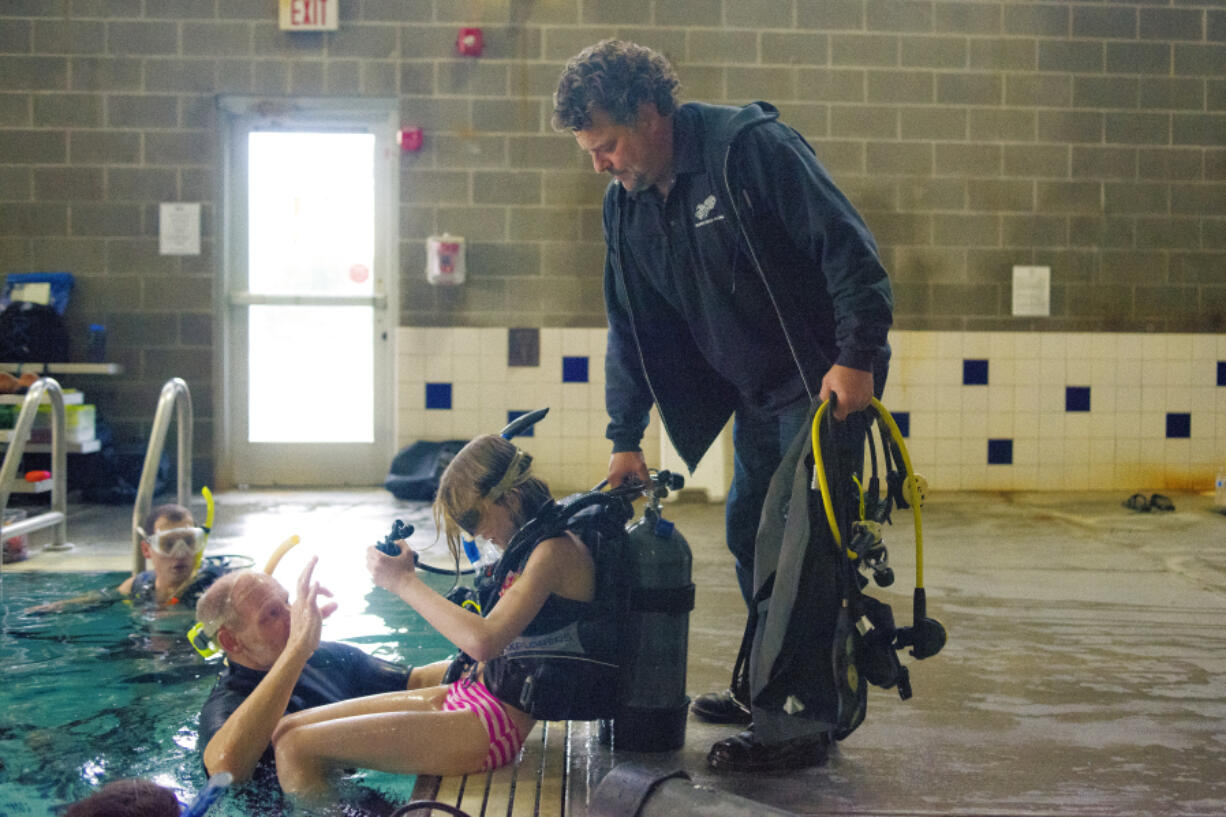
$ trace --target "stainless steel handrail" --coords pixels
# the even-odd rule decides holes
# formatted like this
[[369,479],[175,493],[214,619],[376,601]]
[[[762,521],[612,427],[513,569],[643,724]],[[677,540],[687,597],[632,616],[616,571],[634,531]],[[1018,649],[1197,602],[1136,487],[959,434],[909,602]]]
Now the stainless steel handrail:
[[[47,528],[53,528],[53,539],[51,546],[59,548],[66,546],[66,462],[66,420],[62,387],[54,378],[44,377],[29,386],[0,469],[0,542],[6,537],[15,536]],[[51,409],[51,469],[52,475],[51,510],[8,525],[3,526],[3,515],[12,492],[10,488],[17,476],[17,471],[32,429],[39,405],[45,395],[49,398]]]
[[133,575],[144,571],[146,563],[141,547],[141,535],[137,532],[151,508],[158,470],[173,410],[177,409],[178,452],[177,457],[177,503],[187,508],[192,492],[191,480],[193,413],[190,391],[185,380],[175,377],[165,383],[160,395],[134,506],[132,526],[133,548]]

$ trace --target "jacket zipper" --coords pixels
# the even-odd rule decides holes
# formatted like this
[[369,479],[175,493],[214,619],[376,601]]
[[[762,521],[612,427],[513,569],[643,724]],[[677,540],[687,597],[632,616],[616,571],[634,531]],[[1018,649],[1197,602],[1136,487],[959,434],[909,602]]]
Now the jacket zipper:
[[784,335],[810,401],[816,397],[806,377],[804,369],[801,364],[787,326],[779,309],[777,301],[763,270],[737,205],[736,198],[729,179],[729,171],[732,143],[730,143],[725,154],[723,170],[723,180],[733,214],[736,218],[738,228],[745,240],[748,252],[755,269],[758,273],[774,309]]

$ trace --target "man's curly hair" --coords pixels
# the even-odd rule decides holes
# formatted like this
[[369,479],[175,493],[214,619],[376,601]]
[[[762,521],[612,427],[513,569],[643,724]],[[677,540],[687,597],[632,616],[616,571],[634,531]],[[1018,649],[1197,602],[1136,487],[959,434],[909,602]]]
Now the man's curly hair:
[[567,62],[554,95],[553,127],[557,130],[579,131],[591,126],[593,111],[602,110],[618,125],[631,125],[635,122],[639,106],[646,102],[654,103],[661,116],[671,115],[677,107],[677,90],[680,83],[667,58],[652,49],[629,42],[607,39],[586,48]]

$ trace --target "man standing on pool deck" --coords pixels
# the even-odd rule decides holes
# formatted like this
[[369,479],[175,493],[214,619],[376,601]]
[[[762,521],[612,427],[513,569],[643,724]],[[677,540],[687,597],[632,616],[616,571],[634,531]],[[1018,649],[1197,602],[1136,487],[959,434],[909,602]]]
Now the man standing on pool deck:
[[370,656],[349,644],[320,641],[322,621],[336,609],[335,601],[321,605],[319,596],[332,594],[311,579],[317,558],[312,558],[298,579],[297,596],[291,606],[287,591],[268,574],[250,571],[228,574],[210,587],[197,604],[197,617],[204,625],[204,632],[226,652],[227,664],[201,711],[199,741],[206,770],[211,775],[228,770],[237,782],[248,780],[259,769],[262,775],[274,772],[271,737],[278,722],[287,713],[371,694],[401,690],[439,681],[448,661],[414,669],[399,666]]
[[[849,450],[863,452],[862,415],[858,415],[884,387],[889,355],[887,334],[892,321],[892,292],[870,231],[798,133],[778,121],[778,109],[762,101],[739,107],[677,102],[678,79],[664,55],[633,43],[606,40],[583,50],[566,64],[554,96],[553,127],[571,131],[598,171],[612,175],[602,207],[607,252],[603,284],[609,328],[606,367],[607,436],[613,443],[608,482],[615,486],[630,477],[649,479],[640,444],[654,402],[674,447],[692,469],[734,412],[734,474],[726,508],[726,533],[742,595],[751,603],[755,538],[767,488],[785,450],[807,420],[812,399],[838,396],[834,414],[849,441]],[[739,736],[734,758],[712,751],[716,768],[764,769],[814,765],[825,759],[827,736],[791,743],[785,752],[760,745],[749,731]],[[698,696],[692,708],[697,717],[717,722],[749,723],[748,707],[726,693]]]

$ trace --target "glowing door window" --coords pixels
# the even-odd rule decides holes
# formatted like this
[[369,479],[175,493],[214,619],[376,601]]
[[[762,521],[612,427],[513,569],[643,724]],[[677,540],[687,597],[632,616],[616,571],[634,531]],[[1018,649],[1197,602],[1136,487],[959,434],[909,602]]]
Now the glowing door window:
[[[256,132],[249,135],[248,244],[248,291],[255,295],[295,297],[371,296],[375,237],[374,136],[359,133]],[[372,442],[374,438],[373,397],[373,306],[337,305],[252,305],[248,316],[248,441],[253,442]]]

